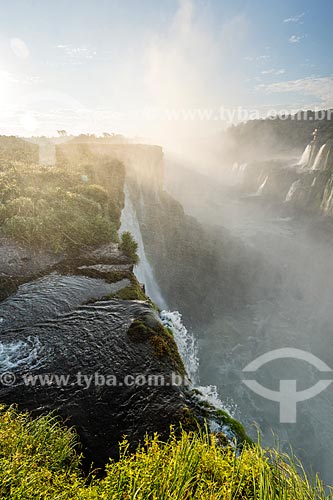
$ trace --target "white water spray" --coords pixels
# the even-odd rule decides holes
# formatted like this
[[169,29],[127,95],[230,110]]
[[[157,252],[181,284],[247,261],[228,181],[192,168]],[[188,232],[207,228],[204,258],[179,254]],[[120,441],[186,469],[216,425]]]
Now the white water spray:
[[308,164],[310,159],[311,151],[311,144],[307,145],[299,161],[298,165],[303,168],[305,168]]
[[225,405],[220,399],[218,395],[216,386],[200,386],[199,375],[199,360],[197,343],[193,335],[183,324],[181,314],[177,311],[169,311],[160,289],[156,282],[152,268],[146,256],[141,232],[135,209],[132,202],[127,188],[125,188],[125,206],[122,212],[120,231],[130,231],[138,244],[138,252],[140,259],[139,265],[135,267],[135,273],[139,281],[145,284],[147,293],[152,299],[162,310],[160,317],[162,324],[172,332],[189,378],[193,386],[201,392],[201,399],[207,401],[219,409],[223,409],[231,414],[232,408]]
[[317,170],[320,165],[322,158],[324,150],[326,146],[326,144],[325,144],[323,145],[322,145],[316,157],[313,165],[312,170]]
[[302,181],[298,180],[294,182],[293,182],[286,196],[285,202],[289,202],[292,201],[293,198],[301,182]]
[[256,193],[256,196],[261,196],[263,193],[264,189],[267,184],[269,177],[268,175],[267,175],[262,183],[259,187]]
[[38,366],[42,360],[41,355],[42,350],[40,341],[39,341],[38,337],[29,337],[24,341],[18,340],[20,341],[5,343],[0,341],[0,374],[8,371],[12,371],[18,368],[23,365],[25,369]]

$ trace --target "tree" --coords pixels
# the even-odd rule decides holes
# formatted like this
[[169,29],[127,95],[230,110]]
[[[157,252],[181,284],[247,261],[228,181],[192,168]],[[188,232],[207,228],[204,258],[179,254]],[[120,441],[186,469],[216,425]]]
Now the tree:
[[137,264],[139,261],[139,257],[137,253],[138,248],[138,244],[134,239],[131,233],[127,231],[127,232],[122,233],[121,238],[120,248],[126,256],[128,256],[133,264]]

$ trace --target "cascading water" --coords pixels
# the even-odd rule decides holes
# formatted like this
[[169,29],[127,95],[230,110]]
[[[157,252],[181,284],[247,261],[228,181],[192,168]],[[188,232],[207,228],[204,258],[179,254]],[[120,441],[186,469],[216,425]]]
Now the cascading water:
[[326,145],[325,143],[324,145],[322,145],[318,152],[313,165],[312,168],[312,170],[316,170],[321,167],[320,166],[322,158]]
[[307,145],[299,161],[298,166],[305,168],[308,164],[310,159],[311,151],[311,144]]
[[293,198],[301,182],[302,181],[298,180],[294,182],[293,183],[290,188],[286,196],[285,202],[289,202],[292,201]]
[[240,165],[238,171],[238,178],[241,180],[243,180],[244,174],[248,165],[247,163],[244,163]]
[[145,253],[143,240],[138,219],[132,202],[127,187],[125,187],[125,206],[122,212],[120,231],[130,231],[138,244],[138,253],[140,258],[140,262],[135,268],[135,273],[139,281],[145,284],[147,293],[158,306],[163,309],[160,315],[160,319],[163,325],[171,330],[172,332],[189,378],[193,387],[200,391],[202,400],[206,400],[217,408],[223,409],[231,414],[233,411],[232,407],[227,407],[220,399],[218,395],[216,386],[200,386],[199,375],[199,360],[197,343],[192,333],[183,325],[181,312],[175,311],[169,311],[160,289],[155,280],[153,271]]
[[133,236],[138,245],[139,264],[135,266],[135,274],[140,283],[144,283],[147,293],[151,298],[161,309],[166,308],[166,304],[162,295],[160,289],[155,280],[152,268],[146,256],[143,240],[139,224],[134,207],[127,188],[125,186],[125,205],[121,217],[121,223],[120,232],[129,231]]
[[256,193],[256,196],[261,196],[263,193],[264,189],[267,184],[269,177],[268,175],[267,175],[262,183],[259,187]]

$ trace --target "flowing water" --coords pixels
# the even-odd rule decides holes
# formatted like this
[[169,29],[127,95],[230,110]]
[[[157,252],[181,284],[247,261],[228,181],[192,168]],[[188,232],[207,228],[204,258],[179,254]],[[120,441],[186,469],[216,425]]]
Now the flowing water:
[[311,144],[307,145],[299,161],[298,165],[304,168],[308,165],[310,159],[311,151]]
[[129,280],[125,279],[111,284],[107,283],[103,280],[82,276],[63,276],[56,273],[52,274],[20,286],[15,294],[9,297],[0,304],[0,372],[13,371],[20,368],[31,369],[36,368],[49,354],[43,349],[38,335],[31,335],[13,340],[8,340],[6,333],[18,331],[25,327],[31,327],[35,324],[50,320],[74,310],[79,306],[93,299],[97,299],[116,292],[130,284]]
[[146,256],[144,245],[141,232],[135,210],[127,187],[125,187],[125,205],[122,212],[120,233],[127,231],[129,231],[133,236],[138,245],[139,264],[135,268],[135,274],[139,282],[145,285],[145,289],[148,296],[162,309],[166,307],[166,304],[159,287],[155,280],[152,268]]
[[[222,402],[218,394],[216,386],[210,384],[200,385],[199,366],[198,344],[193,333],[186,328],[182,321],[182,314],[178,311],[169,311],[165,300],[155,279],[153,271],[145,252],[140,226],[135,209],[130,197],[128,189],[125,187],[125,206],[122,212],[121,223],[121,231],[130,231],[133,235],[138,244],[138,252],[140,259],[139,263],[135,268],[135,273],[139,281],[145,284],[147,293],[150,297],[162,310],[160,314],[160,319],[162,323],[172,331],[181,357],[184,363],[185,368],[193,387],[199,390],[202,395],[202,399],[208,401],[216,407],[224,410],[231,414],[235,411],[232,403]],[[228,433],[228,429],[223,428],[224,432]]]
[[314,163],[312,167],[312,170],[316,170],[321,167],[320,166],[322,159],[323,155],[326,145],[327,144],[322,145],[316,156]]
[[262,183],[259,187],[256,193],[257,196],[261,196],[263,193],[266,185],[269,179],[269,176],[267,175]]
[[297,191],[299,186],[300,186],[301,182],[302,181],[298,180],[294,182],[293,182],[286,196],[285,201],[285,202],[289,202],[293,200],[294,196]]
[[[322,228],[318,221],[300,220],[285,216],[257,202],[255,198],[248,199],[226,194],[225,186],[211,188],[210,196],[205,198],[199,195],[201,187],[192,187],[192,198],[188,192],[182,201],[179,191],[173,192],[171,178],[167,189],[182,202],[187,213],[194,216],[204,225],[220,226],[228,229],[231,236],[241,240],[246,246],[258,253],[265,264],[262,269],[269,284],[272,274],[278,272],[279,280],[271,292],[243,308],[216,316],[213,321],[208,318],[205,331],[200,332],[199,341],[200,379],[202,384],[214,384],[222,401],[235,401],[237,405],[235,416],[246,425],[248,432],[255,438],[257,430],[253,425],[254,421],[259,425],[264,445],[274,445],[276,435],[283,449],[288,450],[290,444],[304,462],[308,470],[318,471],[328,484],[333,484],[333,435],[332,428],[333,384],[314,398],[297,404],[297,423],[281,423],[279,417],[279,403],[265,399],[252,391],[242,382],[246,378],[256,379],[262,386],[278,391],[281,379],[297,380],[297,391],[308,389],[327,375],[320,372],[304,361],[283,360],[271,362],[250,377],[243,373],[243,369],[260,355],[276,349],[295,348],[312,353],[333,369],[333,310],[332,306],[333,286],[333,234],[326,226]],[[297,186],[294,185],[287,198],[291,198]],[[254,291],[260,291],[253,282]]]

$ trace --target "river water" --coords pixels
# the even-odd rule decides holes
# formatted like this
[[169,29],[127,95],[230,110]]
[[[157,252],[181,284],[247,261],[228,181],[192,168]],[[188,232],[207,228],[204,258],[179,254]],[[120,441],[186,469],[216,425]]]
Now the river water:
[[329,374],[320,372],[306,361],[291,359],[272,360],[249,377],[242,369],[259,356],[276,349],[295,348],[311,353],[333,368],[333,237],[328,225],[322,221],[291,217],[285,211],[271,208],[258,197],[241,197],[236,191],[217,184],[204,188],[205,178],[198,183],[193,182],[186,191],[179,185],[175,188],[170,181],[168,187],[170,192],[182,202],[187,213],[194,216],[205,225],[213,225],[227,228],[232,236],[238,238],[249,248],[258,252],[266,263],[262,271],[270,284],[273,273],[279,273],[278,285],[269,293],[240,310],[217,316],[214,322],[209,322],[205,331],[196,332],[199,338],[200,379],[202,384],[215,384],[221,400],[235,403],[237,408],[235,416],[244,423],[249,433],[255,437],[259,427],[264,445],[274,445],[278,439],[281,448],[287,451],[291,445],[309,471],[319,472],[326,483],[333,484],[333,430],[332,425],[333,383],[316,397],[297,403],[297,423],[280,423],[279,402],[268,400],[257,394],[244,384],[243,380],[247,378],[254,379],[263,386],[274,391],[279,391],[280,380],[296,380],[297,391],[308,389],[322,379],[330,379]]

